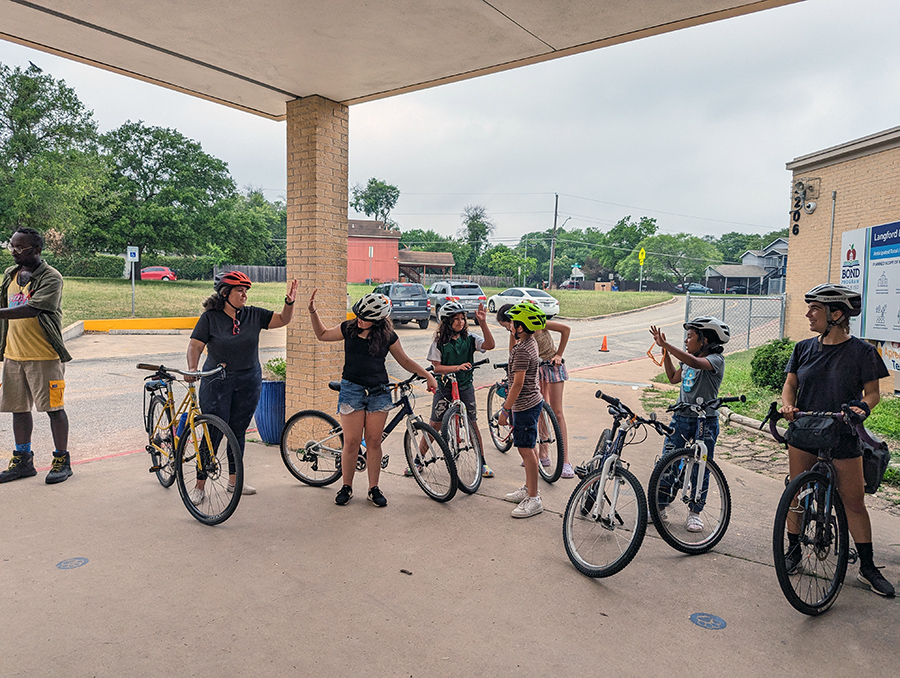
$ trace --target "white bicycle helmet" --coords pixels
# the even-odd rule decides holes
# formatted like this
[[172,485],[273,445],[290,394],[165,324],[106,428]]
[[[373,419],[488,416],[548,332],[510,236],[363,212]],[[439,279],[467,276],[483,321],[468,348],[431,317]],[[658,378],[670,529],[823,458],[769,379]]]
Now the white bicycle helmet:
[[730,328],[715,317],[707,316],[694,318],[683,325],[684,329],[707,330],[712,331],[716,336],[719,344],[726,344],[730,339]]
[[842,310],[847,316],[854,317],[861,313],[861,294],[843,285],[825,283],[815,287],[805,294],[805,303],[818,302],[831,307],[837,306],[836,310]]
[[376,322],[386,318],[391,314],[392,302],[388,296],[378,293],[369,293],[364,296],[353,305],[352,311],[359,319],[369,322]]
[[465,307],[460,303],[456,301],[450,301],[441,306],[438,311],[438,318],[441,322],[446,318],[454,316],[459,313],[465,313],[466,311]]

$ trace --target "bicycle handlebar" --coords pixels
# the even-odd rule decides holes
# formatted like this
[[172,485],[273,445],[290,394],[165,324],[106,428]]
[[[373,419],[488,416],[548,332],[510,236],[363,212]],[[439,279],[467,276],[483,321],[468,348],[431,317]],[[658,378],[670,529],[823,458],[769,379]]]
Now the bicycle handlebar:
[[595,398],[601,399],[608,403],[616,412],[612,413],[615,418],[631,418],[641,424],[648,425],[654,427],[659,435],[671,435],[675,432],[673,428],[654,418],[647,419],[635,414],[631,409],[617,398],[604,394],[601,389],[595,392]]
[[[486,358],[482,360],[472,363],[471,369],[477,368],[482,365],[490,363],[490,359]],[[426,371],[431,372],[437,374],[434,370],[434,366],[433,365],[426,368]],[[437,376],[447,377],[455,373],[448,373],[446,374],[441,374]]]
[[[878,443],[870,436],[864,426],[862,421],[852,422],[849,410],[849,405],[844,404],[841,412],[797,412],[793,415],[795,420],[804,417],[829,417],[848,424],[864,442],[877,448]],[[785,438],[778,433],[777,422],[782,418],[787,419],[778,407],[777,402],[771,402],[768,413],[759,426],[760,431],[768,421],[771,436],[780,444],[786,444]]]
[[221,373],[224,376],[226,364],[222,363],[212,370],[208,371],[185,371],[174,368],[168,368],[163,365],[156,365],[140,363],[136,365],[137,369],[152,371],[157,373],[157,375],[152,375],[144,379],[151,379],[155,376],[168,377],[173,378],[172,375],[176,374],[187,377],[196,377],[194,378],[213,376]]
[[735,397],[719,397],[703,403],[702,398],[698,398],[696,403],[691,403],[683,402],[674,404],[667,407],[667,412],[676,412],[682,410],[689,409],[699,414],[709,409],[719,409],[722,405],[732,402],[746,402],[746,396],[743,395]]

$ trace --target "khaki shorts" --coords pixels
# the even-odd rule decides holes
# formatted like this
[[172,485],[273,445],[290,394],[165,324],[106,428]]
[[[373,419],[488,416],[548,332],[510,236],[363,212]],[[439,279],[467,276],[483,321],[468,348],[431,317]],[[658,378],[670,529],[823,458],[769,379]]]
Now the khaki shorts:
[[65,385],[64,376],[65,368],[60,360],[32,361],[17,361],[7,358],[3,362],[2,381],[0,385],[0,412],[22,413],[31,411],[33,406],[40,412],[50,412],[64,409],[64,393]]

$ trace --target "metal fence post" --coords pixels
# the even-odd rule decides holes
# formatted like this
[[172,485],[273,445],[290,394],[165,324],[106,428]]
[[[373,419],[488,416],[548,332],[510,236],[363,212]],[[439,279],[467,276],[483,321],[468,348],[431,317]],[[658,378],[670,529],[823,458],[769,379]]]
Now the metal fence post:
[[751,348],[750,347],[750,334],[752,323],[753,313],[752,315],[753,300],[752,296],[749,301],[749,307],[747,327],[747,349]]
[[786,303],[786,292],[782,292],[781,297],[781,306],[780,323],[779,340],[784,338],[785,323]]

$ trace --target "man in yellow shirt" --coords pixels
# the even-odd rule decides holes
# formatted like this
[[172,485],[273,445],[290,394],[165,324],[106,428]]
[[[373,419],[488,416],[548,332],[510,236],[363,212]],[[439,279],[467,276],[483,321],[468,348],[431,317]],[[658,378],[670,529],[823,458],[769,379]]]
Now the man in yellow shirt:
[[0,473],[0,483],[36,475],[31,447],[31,438],[33,427],[32,408],[48,413],[55,448],[52,467],[46,478],[48,484],[63,482],[72,475],[70,458],[67,447],[69,425],[63,402],[65,384],[63,363],[72,360],[62,341],[61,312],[62,275],[41,259],[44,238],[35,229],[20,228],[12,235],[8,247],[16,264],[5,271],[0,291],[0,356],[3,360],[2,381],[0,385],[0,412],[12,412],[15,450],[7,470]]

